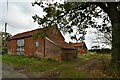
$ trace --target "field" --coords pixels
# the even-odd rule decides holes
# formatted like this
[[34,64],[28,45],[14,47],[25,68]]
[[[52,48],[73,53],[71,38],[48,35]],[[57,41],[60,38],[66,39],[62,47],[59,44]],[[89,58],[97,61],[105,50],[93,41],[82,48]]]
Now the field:
[[2,56],[2,61],[7,64],[8,64],[14,68],[14,70],[17,70],[22,72],[23,73],[27,74],[28,77],[33,78],[116,78],[120,77],[119,72],[114,69],[110,67],[111,54],[97,54],[88,52],[87,54],[82,55],[78,55],[78,58],[74,59],[75,60],[65,61],[60,62],[58,61],[47,59],[43,59],[45,60],[38,58],[31,57],[19,56],[7,55],[7,54]]

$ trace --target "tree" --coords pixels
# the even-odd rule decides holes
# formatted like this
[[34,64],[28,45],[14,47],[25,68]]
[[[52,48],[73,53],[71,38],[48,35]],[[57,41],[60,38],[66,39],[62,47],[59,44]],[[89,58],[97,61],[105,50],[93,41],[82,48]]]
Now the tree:
[[[42,7],[44,12],[46,12],[46,15],[43,16],[43,18],[41,18],[37,15],[36,15],[32,17],[36,22],[37,20],[38,24],[45,27],[51,25],[57,25],[61,31],[63,31],[65,33],[67,32],[72,33],[73,31],[72,26],[77,26],[78,28],[77,30],[78,34],[82,34],[83,37],[86,33],[85,29],[91,27],[95,28],[99,28],[100,31],[106,33],[104,32],[108,32],[112,31],[113,35],[112,33],[112,58],[111,62],[116,64],[118,68],[120,65],[120,53],[119,55],[120,49],[120,38],[119,40],[120,26],[119,28],[120,24],[120,2],[100,2],[102,3],[95,2],[89,3],[91,2],[66,2],[63,4],[57,3],[51,3],[40,1],[38,1],[38,0],[31,4],[34,6],[36,4],[41,7]],[[103,24],[100,25],[96,24],[93,18],[101,18],[103,14],[102,14],[103,12],[107,14],[103,17],[104,21]],[[107,26],[108,23],[110,23],[113,25],[111,26]],[[75,34],[72,38],[73,38],[77,39],[76,38]],[[98,9],[99,6],[102,9]]]
[[[99,49],[107,47],[112,48],[112,31],[108,32],[102,32],[98,30],[100,29],[96,29],[94,32],[93,30],[91,34],[94,34],[93,40],[92,41],[92,45],[94,46],[92,46],[94,49],[95,45],[97,49]],[[98,47],[97,48],[97,46],[98,46]]]
[[[7,54],[8,50],[7,49],[7,41],[5,41],[9,39],[8,38],[12,36],[10,33],[0,32],[0,35],[2,39],[2,45],[1,49],[2,47],[1,51],[2,49],[2,54]],[[5,37],[5,35],[6,35],[6,36]]]

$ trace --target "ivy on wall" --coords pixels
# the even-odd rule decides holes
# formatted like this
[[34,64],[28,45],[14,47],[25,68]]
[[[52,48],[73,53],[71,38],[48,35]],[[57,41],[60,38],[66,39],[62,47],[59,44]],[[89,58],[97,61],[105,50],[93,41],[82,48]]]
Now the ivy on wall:
[[39,37],[44,39],[47,35],[46,34],[45,32],[44,32],[40,34],[40,33],[37,32],[32,35],[33,39],[37,40]]

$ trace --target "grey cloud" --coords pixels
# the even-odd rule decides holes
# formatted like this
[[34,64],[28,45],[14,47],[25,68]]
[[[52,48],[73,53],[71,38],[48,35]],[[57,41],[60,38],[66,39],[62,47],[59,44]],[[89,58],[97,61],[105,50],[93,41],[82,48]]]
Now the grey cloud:
[[[41,8],[39,6],[35,6],[33,7],[32,8],[31,3],[30,1],[28,2],[10,2],[9,5],[8,10],[9,8],[8,13],[8,24],[11,24],[7,26],[9,27],[8,28],[7,31],[12,34],[14,35],[15,34],[30,30],[37,28],[38,28],[39,25],[38,24],[33,22],[32,16],[35,14],[38,14],[41,18],[43,14],[44,15],[46,13],[43,13]],[[2,13],[0,13],[0,19],[1,17],[4,22],[0,22],[0,27],[0,29],[4,29],[4,27],[1,27],[2,26],[4,26],[4,23],[7,22],[6,9],[6,3],[4,2],[3,1],[2,6],[0,4],[0,11],[2,8]],[[92,39],[94,35],[90,35],[91,33],[92,32],[88,31],[88,33],[87,33],[85,42],[86,42],[88,48],[90,49],[91,45]],[[68,34],[66,35],[64,35],[66,43],[67,42],[72,41],[72,42],[76,42],[70,39],[70,35]],[[15,1],[19,1],[21,0],[17,0]],[[93,31],[91,28],[90,30]],[[75,33],[71,34],[72,35]]]
[[[4,23],[7,22],[8,22],[9,25],[7,26],[9,27],[8,30],[10,33],[14,34],[19,33],[26,30],[30,30],[33,29],[38,28],[38,27],[37,23],[34,23],[32,18],[32,14],[33,16],[37,10],[35,10],[36,8],[33,9],[30,3],[23,2],[17,3],[19,2],[11,2],[10,4],[9,2],[8,11],[8,21],[7,18],[6,14],[7,16],[6,11],[6,3],[2,3],[3,6],[2,11],[3,15],[2,16],[2,20],[4,21],[2,25],[0,22],[0,24],[3,26]],[[39,10],[38,12],[40,12]]]
[[31,9],[32,7],[30,2],[10,2],[9,5],[16,5],[18,8],[19,6],[19,8],[21,12],[29,15],[33,13],[33,10]]
[[18,8],[19,6],[19,9],[21,12],[26,14],[27,15],[33,16],[34,14],[38,14],[40,16],[44,15],[43,10],[42,8],[36,5],[34,6],[31,5],[31,2],[12,2],[9,4],[16,5]]

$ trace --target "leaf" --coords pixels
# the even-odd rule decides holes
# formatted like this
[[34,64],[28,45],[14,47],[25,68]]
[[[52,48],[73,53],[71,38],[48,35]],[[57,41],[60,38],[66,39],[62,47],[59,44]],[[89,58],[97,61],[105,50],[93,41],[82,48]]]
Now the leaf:
[[73,32],[73,31],[72,27],[69,31],[68,29],[68,32],[69,34]]
[[[78,30],[78,35],[81,34],[85,35],[86,33],[85,34],[84,30],[89,27],[98,28],[101,30],[98,30],[104,33],[109,31],[111,31],[112,28],[108,27],[109,29],[106,28],[111,21],[110,21],[108,16],[103,12],[104,10],[100,9],[102,10],[96,10],[98,6],[91,3],[87,3],[71,2],[66,2],[63,4],[55,2],[57,3],[48,3],[47,2],[44,6],[42,2],[40,5],[39,3],[35,2],[35,4],[39,5],[44,9],[42,10],[46,13],[43,18],[41,18],[38,16],[36,15],[31,17],[35,20],[34,21],[38,22],[38,24],[46,27],[47,26],[52,25],[50,26],[57,24],[60,28],[63,33],[72,33],[73,31],[72,26],[76,26],[80,29],[75,28]],[[103,24],[99,24],[99,26],[97,23],[95,18],[95,20],[91,20],[96,17],[97,19],[101,18],[99,19],[103,18]],[[77,39],[75,35],[71,38],[76,40],[80,40],[82,39]],[[45,6],[47,3],[48,5],[49,6]]]
[[76,35],[72,36],[71,35],[71,39],[77,39],[76,36]]

